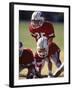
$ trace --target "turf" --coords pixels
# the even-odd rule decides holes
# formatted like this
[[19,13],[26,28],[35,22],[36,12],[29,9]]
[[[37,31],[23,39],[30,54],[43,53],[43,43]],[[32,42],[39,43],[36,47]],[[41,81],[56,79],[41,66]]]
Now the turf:
[[31,48],[34,52],[36,49],[36,43],[34,39],[34,37],[33,39],[31,35],[30,34],[29,30],[28,26],[29,28],[29,23],[27,22],[21,22],[19,26],[19,41],[23,41],[22,42],[24,46],[24,48]]
[[55,36],[56,34],[55,40],[54,40],[61,49],[62,51],[64,48],[64,27],[63,23],[54,23],[53,26],[54,24]]

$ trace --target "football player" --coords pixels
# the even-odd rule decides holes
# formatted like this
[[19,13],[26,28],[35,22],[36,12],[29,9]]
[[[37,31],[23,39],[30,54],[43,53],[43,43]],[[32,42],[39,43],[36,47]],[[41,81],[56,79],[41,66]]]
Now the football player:
[[52,59],[58,69],[61,65],[61,62],[59,57],[59,53],[56,53],[56,52],[59,48],[56,46],[55,45],[56,44],[51,44],[54,45],[53,47],[56,47],[54,48],[50,48],[49,50],[48,41],[46,37],[42,37],[38,39],[37,44],[37,51],[35,55],[36,65],[35,67],[37,72],[40,74],[41,74],[42,67],[44,66],[46,60],[47,63],[48,61],[48,66],[49,74],[47,74],[51,77],[53,77],[52,70],[52,65],[51,58],[54,58]]
[[45,37],[40,37],[42,38],[38,39],[37,44],[37,49],[35,55],[35,60],[34,58],[35,64],[36,76],[40,78],[41,76],[42,78],[41,71],[44,65],[46,60],[48,61],[48,57],[47,59],[48,55],[48,49],[47,38]]
[[[44,20],[46,19],[42,16],[42,12],[38,11],[36,11],[32,14],[31,21],[29,28],[30,34],[31,32],[32,37],[34,37],[37,42],[39,38],[44,36],[45,37],[49,40],[48,41],[49,53],[48,51],[49,55],[48,53],[49,59],[51,58],[55,60],[55,63],[60,63],[58,64],[57,65],[58,68],[61,64],[61,62],[59,58],[60,50],[60,48],[53,42],[53,38],[55,37],[54,29],[52,23],[47,21]],[[50,72],[52,71],[52,64],[50,59],[49,62],[50,60],[49,64]],[[52,75],[51,72],[50,75]]]
[[28,68],[28,71],[27,78],[33,78],[34,72],[34,67],[33,60],[34,62],[34,57],[33,53],[31,49],[27,49],[23,48],[23,46],[22,42],[19,42],[19,71],[20,71],[25,68]]
[[[54,29],[52,23],[51,23],[47,21],[44,20],[46,19],[42,16],[42,12],[38,11],[36,12],[35,12],[32,14],[31,21],[29,28],[29,30],[31,34],[36,40],[37,41],[40,37],[44,36],[47,37],[49,41],[52,41],[52,40],[55,36]],[[49,39],[50,37],[50,40]]]

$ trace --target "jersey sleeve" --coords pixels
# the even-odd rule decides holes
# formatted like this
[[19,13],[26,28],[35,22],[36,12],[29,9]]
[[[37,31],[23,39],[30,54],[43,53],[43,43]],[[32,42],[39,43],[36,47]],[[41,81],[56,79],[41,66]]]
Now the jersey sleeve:
[[32,37],[34,37],[36,41],[37,41],[37,40],[34,29],[32,27],[30,23],[29,27],[29,31]]
[[34,31],[31,24],[29,24],[29,32],[32,34],[30,35],[34,34]]
[[52,37],[56,37],[55,36],[54,28],[52,23],[45,23],[47,24],[46,27],[47,36],[48,38]]

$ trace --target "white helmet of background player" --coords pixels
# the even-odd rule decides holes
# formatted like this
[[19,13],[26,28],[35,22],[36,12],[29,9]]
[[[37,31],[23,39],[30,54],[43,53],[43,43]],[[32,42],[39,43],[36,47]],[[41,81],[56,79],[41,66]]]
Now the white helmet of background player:
[[38,11],[34,11],[36,12],[33,12],[31,19],[31,24],[33,28],[38,28],[43,25],[44,21],[44,17],[42,16],[42,12]]
[[46,37],[42,37],[38,39],[37,44],[37,53],[39,57],[44,58],[48,56],[48,41]]

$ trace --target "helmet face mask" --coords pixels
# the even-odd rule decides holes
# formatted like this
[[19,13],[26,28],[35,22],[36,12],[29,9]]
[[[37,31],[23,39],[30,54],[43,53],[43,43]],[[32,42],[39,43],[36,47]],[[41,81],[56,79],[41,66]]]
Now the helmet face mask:
[[46,58],[48,55],[48,50],[44,48],[45,49],[37,49],[37,53],[39,57],[44,58]]
[[34,28],[38,28],[42,26],[44,22],[44,17],[40,15],[43,14],[39,11],[36,11],[38,12],[34,12],[32,15],[31,22],[32,27]]
[[31,24],[33,28],[38,28],[42,26],[43,24],[43,22],[39,20],[33,20],[32,19]]

